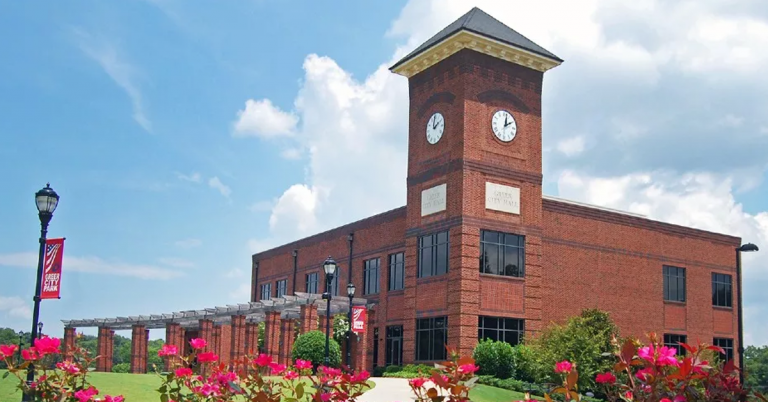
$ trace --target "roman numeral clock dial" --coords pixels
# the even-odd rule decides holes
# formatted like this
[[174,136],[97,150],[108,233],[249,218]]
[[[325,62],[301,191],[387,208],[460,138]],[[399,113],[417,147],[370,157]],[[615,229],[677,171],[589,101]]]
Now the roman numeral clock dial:
[[441,138],[443,134],[445,126],[444,118],[442,114],[436,111],[430,118],[427,123],[426,130],[426,137],[429,144],[436,144]]
[[493,132],[498,139],[504,142],[510,142],[515,138],[517,130],[516,122],[512,114],[505,110],[499,110],[493,115],[492,122],[492,128]]

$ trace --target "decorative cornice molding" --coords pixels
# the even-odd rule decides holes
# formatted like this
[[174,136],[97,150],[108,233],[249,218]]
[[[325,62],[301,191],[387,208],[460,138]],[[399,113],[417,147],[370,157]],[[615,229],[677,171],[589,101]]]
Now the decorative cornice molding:
[[423,71],[463,49],[470,49],[482,53],[513,63],[539,71],[544,72],[561,64],[561,62],[553,60],[527,50],[510,45],[466,30],[462,30],[435,45],[393,69],[393,72],[409,78]]

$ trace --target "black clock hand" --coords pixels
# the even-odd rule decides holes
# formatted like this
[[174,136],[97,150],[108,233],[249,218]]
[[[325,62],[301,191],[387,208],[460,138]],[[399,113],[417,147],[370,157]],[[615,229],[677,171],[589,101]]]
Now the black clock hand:
[[437,116],[436,118],[435,116],[434,121],[433,126],[432,124],[433,129],[435,129],[437,125]]

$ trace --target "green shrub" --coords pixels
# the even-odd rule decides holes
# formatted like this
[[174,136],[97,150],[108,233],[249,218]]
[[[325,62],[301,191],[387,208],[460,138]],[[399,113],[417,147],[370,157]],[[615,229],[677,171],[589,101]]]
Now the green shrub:
[[531,347],[523,344],[518,344],[513,347],[513,358],[515,370],[514,374],[514,378],[526,382],[532,383],[536,381],[537,357]]
[[386,367],[378,366],[373,368],[372,376],[375,377],[382,377],[383,375],[386,371]]
[[492,375],[498,378],[509,378],[514,376],[515,365],[513,348],[508,343],[486,339],[478,343],[475,348],[473,354],[476,363],[480,368],[479,375]]
[[[300,359],[312,361],[315,367],[324,364],[325,354],[325,347],[326,337],[321,331],[311,331],[299,336],[296,340],[293,347],[292,354],[293,359]],[[329,365],[332,367],[341,367],[341,350],[336,340],[330,339],[329,354]]]
[[385,368],[384,372],[392,373],[402,371],[403,369],[403,367],[401,366],[392,365],[385,367]]
[[128,363],[121,363],[113,365],[112,370],[113,373],[129,373],[130,371],[130,364]]

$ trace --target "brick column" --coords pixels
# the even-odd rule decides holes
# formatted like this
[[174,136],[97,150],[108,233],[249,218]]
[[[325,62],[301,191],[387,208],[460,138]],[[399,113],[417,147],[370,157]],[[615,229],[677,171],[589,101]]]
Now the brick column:
[[300,320],[301,324],[300,331],[301,334],[312,331],[318,329],[318,310],[316,305],[312,304],[300,305]]
[[280,326],[280,311],[271,311],[266,313],[266,320],[264,346],[264,353],[271,356],[274,361],[277,361],[279,357],[279,348]]
[[134,325],[132,328],[131,351],[131,360],[130,364],[131,368],[131,373],[139,373],[144,374],[147,370],[147,346],[148,330],[142,325]]
[[282,329],[280,336],[280,356],[279,363],[289,365],[292,363],[292,351],[295,334],[295,320],[291,319],[282,319],[281,324]]
[[208,345],[203,351],[207,352],[213,350],[213,321],[205,319],[199,319],[199,328],[198,337],[205,340]]
[[[168,323],[166,326],[166,344],[176,346],[178,351],[179,355],[183,355],[185,347],[184,342],[183,330],[179,323]],[[165,369],[167,372],[180,363],[180,359],[177,357],[169,357],[164,359]]]
[[110,329],[109,334],[108,353],[110,357],[108,361],[107,373],[112,371],[113,364],[114,350],[114,339],[115,331]]
[[[323,315],[319,317],[319,329],[324,335],[326,332],[326,317],[327,316]],[[332,316],[331,315],[329,325],[330,323],[330,336],[332,339],[334,335],[333,324],[334,317]]]
[[259,353],[258,346],[258,323],[245,323],[244,348],[244,354],[251,356],[257,355]]
[[72,356],[76,347],[76,328],[66,327],[64,331],[64,339],[63,354],[64,358],[68,361],[72,361],[73,357]]
[[112,364],[112,347],[111,347],[113,331],[107,327],[98,327],[97,344],[97,356],[100,356],[96,362],[96,371],[101,372],[111,372]]
[[213,326],[212,339],[213,339],[211,351],[221,357],[220,350],[221,352],[221,326],[219,325],[215,325]]
[[353,336],[352,341],[352,367],[356,370],[364,370],[372,371],[372,366],[373,348],[368,346],[373,346],[373,330],[370,326],[370,323],[374,321],[375,315],[375,311],[369,309],[367,311],[365,323],[365,332],[356,334],[359,336]]
[[231,316],[231,334],[229,339],[230,349],[230,362],[234,363],[245,355],[246,351],[246,331],[245,316],[239,315]]

